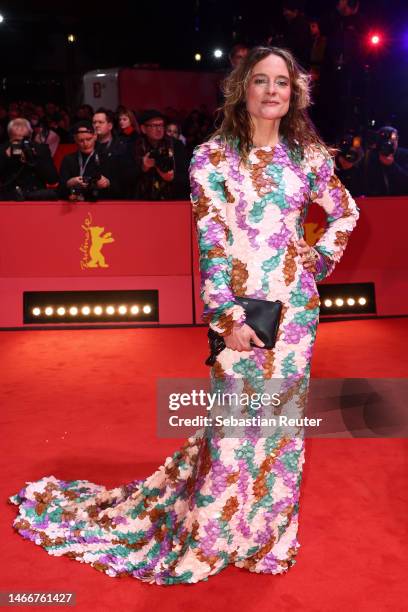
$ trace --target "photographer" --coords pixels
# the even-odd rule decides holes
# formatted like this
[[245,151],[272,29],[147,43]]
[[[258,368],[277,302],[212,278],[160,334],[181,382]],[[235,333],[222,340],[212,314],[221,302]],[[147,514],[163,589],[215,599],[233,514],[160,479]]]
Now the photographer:
[[58,198],[55,190],[46,186],[55,186],[58,182],[58,174],[51,157],[48,145],[31,142],[32,130],[29,122],[23,118],[16,118],[9,122],[8,129],[9,141],[0,147],[0,200],[52,200]]
[[408,150],[398,146],[398,133],[397,129],[391,126],[384,126],[376,133],[372,134],[372,141],[366,156],[364,164],[364,171],[365,195],[370,196],[389,196],[408,195]]
[[341,181],[354,197],[357,197],[364,194],[363,177],[363,165],[364,151],[361,145],[361,137],[348,132],[340,142],[338,146],[338,152],[335,158],[335,172]]
[[159,111],[149,110],[144,113],[140,119],[142,137],[135,143],[135,153],[137,177],[136,199],[149,200],[163,200],[186,199],[189,193],[188,174],[188,164],[184,146],[180,141],[165,135],[165,118]]
[[103,155],[99,155],[96,149],[96,136],[92,124],[83,121],[76,124],[73,129],[74,139],[79,151],[67,155],[63,158],[60,171],[61,181],[60,185],[61,197],[73,201],[82,200],[115,199],[118,189],[110,173],[106,159]]

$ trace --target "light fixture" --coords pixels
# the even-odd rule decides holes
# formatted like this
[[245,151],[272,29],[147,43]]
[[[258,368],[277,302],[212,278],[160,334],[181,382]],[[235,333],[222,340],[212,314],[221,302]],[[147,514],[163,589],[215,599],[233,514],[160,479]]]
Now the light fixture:
[[370,43],[372,46],[376,46],[380,45],[381,41],[382,41],[381,37],[379,33],[376,33],[370,36]]
[[72,44],[76,42],[76,38],[75,34],[69,33],[71,34],[68,34],[67,38],[68,42]]
[[4,16],[0,14],[0,23],[3,23],[4,21]]
[[115,290],[75,291],[53,291],[23,292],[23,317],[24,323],[41,324],[48,325],[52,324],[59,325],[63,323],[69,325],[88,325],[94,323],[119,324],[135,324],[152,322],[159,323],[159,302],[157,289]]
[[213,52],[215,58],[220,59],[223,55],[223,53],[221,49],[218,48],[214,50],[214,54]]
[[365,283],[355,283],[333,284],[327,283],[318,285],[318,289],[320,300],[320,315],[323,317],[332,317],[341,318],[347,316],[376,315],[375,285],[371,282]]
[[195,61],[199,62],[200,60],[201,62],[202,57],[200,53],[196,53],[194,56]]

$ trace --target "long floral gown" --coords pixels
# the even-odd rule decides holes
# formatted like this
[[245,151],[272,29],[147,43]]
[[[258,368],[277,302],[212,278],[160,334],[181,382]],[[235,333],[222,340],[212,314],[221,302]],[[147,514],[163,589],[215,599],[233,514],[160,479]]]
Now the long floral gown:
[[[51,475],[29,483],[8,500],[19,507],[13,526],[19,534],[41,546],[51,555],[68,557],[90,565],[112,577],[130,576],[151,583],[167,585],[205,580],[230,564],[255,572],[278,574],[285,572],[293,565],[300,545],[297,539],[300,485],[304,460],[304,436],[275,432],[269,436],[254,435],[254,430],[241,437],[227,437],[204,429],[192,436],[148,478],[111,489],[83,480],[63,481]],[[217,385],[240,379],[246,389],[257,389],[264,381],[275,377],[295,383],[301,380],[300,395],[305,399],[319,313],[319,299],[316,282],[329,276],[341,256],[360,213],[352,197],[334,174],[332,160],[317,147],[310,147],[303,158],[292,153],[283,141],[272,147],[252,148],[246,165],[240,165],[237,151],[216,138],[197,147],[190,167],[193,211],[199,240],[202,297],[205,305],[203,320],[221,334],[228,334],[233,322],[244,323],[245,313],[234,301],[234,294],[283,301],[283,307],[277,343],[273,350],[254,348],[246,353],[224,348],[211,369],[210,379]],[[305,270],[293,241],[302,236],[302,226],[310,201],[316,201],[327,213],[328,228],[316,246],[319,256],[317,274]]]

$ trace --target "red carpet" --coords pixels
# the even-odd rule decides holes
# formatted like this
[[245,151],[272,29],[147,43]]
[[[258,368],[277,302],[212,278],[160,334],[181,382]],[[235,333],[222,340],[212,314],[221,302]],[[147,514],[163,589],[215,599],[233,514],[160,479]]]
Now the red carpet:
[[[5,332],[0,335],[0,356],[3,454],[0,492],[3,503],[1,534],[3,548],[0,591],[74,591],[77,595],[76,611],[225,610],[237,606],[244,611],[343,611],[352,608],[359,611],[407,610],[407,522],[408,500],[407,472],[408,440],[395,439],[308,439],[302,488],[299,537],[301,547],[296,564],[286,576],[255,575],[231,566],[202,584],[162,587],[128,579],[114,579],[68,558],[56,558],[14,533],[11,524],[17,510],[5,501],[26,482],[51,474],[63,479],[87,479],[111,487],[151,474],[182,442],[156,438],[156,377],[208,377],[208,369],[203,362],[207,354],[205,328],[173,328],[163,329],[54,331],[40,332]],[[316,377],[405,377],[408,370],[406,346],[408,318],[325,323],[319,327],[311,374]]]

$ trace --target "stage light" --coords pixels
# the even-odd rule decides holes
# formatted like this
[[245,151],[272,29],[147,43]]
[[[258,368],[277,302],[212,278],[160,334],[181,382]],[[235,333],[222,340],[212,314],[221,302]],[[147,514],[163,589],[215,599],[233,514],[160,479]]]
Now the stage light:
[[337,298],[335,301],[336,306],[341,307],[344,305],[344,300],[341,298]]
[[[100,324],[105,322],[110,325],[114,322],[135,324],[140,322],[159,322],[158,290],[147,290],[91,291],[45,292],[23,292],[24,323],[60,324],[65,323],[73,325],[89,324],[96,323]],[[364,295],[364,291],[360,291],[358,295]]]
[[381,39],[379,35],[377,34],[371,36],[370,41],[372,45],[379,45],[381,41]]
[[355,305],[355,299],[353,298],[349,298],[347,299],[347,303],[350,307],[351,306]]
[[194,57],[195,61],[197,61],[197,62],[201,61],[202,57],[200,53],[196,53]]
[[367,301],[364,297],[360,297],[358,300],[358,302],[360,305],[364,305],[368,302]]
[[0,14],[0,23],[3,23],[4,21],[4,16]]
[[324,301],[324,305],[327,307],[331,307],[333,303],[331,299],[327,299]]
[[102,72],[99,73],[98,74],[97,72],[96,77],[101,78],[106,76],[106,73]]
[[72,44],[76,42],[77,39],[76,38],[75,34],[71,34],[73,33],[69,34],[68,34],[67,38],[68,42]]
[[214,50],[214,57],[218,59],[220,59],[223,55],[223,54],[222,50],[217,48],[217,49]]

